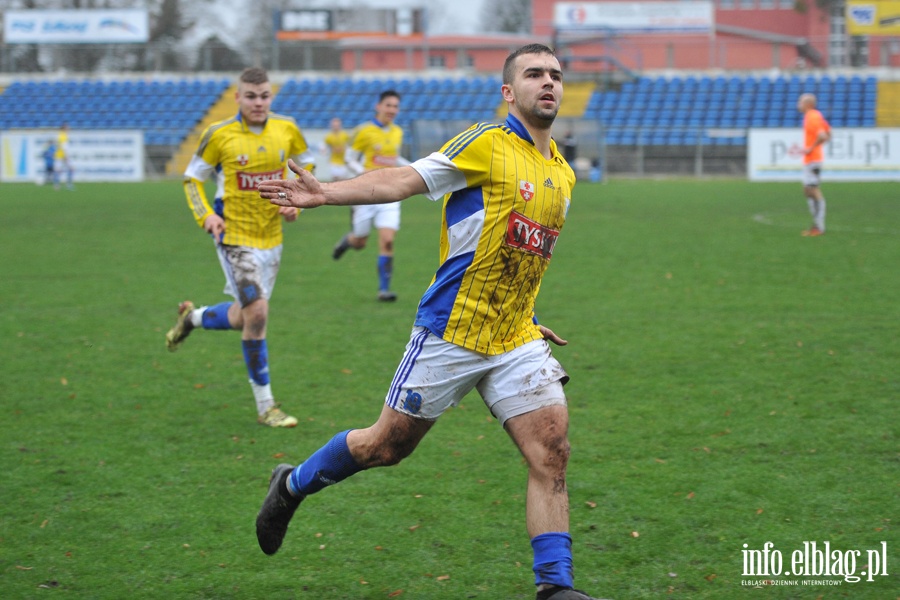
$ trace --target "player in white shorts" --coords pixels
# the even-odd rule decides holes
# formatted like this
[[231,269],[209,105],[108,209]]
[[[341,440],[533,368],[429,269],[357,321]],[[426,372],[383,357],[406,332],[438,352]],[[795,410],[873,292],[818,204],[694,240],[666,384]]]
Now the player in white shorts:
[[[260,424],[272,427],[295,427],[299,420],[281,410],[273,395],[268,357],[267,330],[271,296],[281,259],[283,239],[282,221],[293,222],[298,218],[297,208],[286,212],[261,201],[256,190],[259,181],[285,176],[285,161],[291,157],[312,169],[315,161],[305,138],[293,118],[271,112],[272,89],[266,70],[256,67],[244,69],[239,78],[235,98],[239,110],[235,116],[212,124],[206,129],[185,172],[183,183],[187,204],[197,224],[212,237],[226,279],[225,292],[234,299],[200,307],[187,300],[180,303],[176,323],[165,335],[167,349],[175,352],[194,330],[240,331],[240,342]],[[204,183],[210,179],[216,180],[216,196],[208,199]]]
[[472,389],[477,389],[487,407],[503,426],[508,419],[548,406],[567,405],[563,387],[569,378],[562,366],[551,354],[548,343],[543,339],[535,340],[508,352],[495,355],[485,355],[445,341],[420,325],[413,330],[404,355],[392,381],[385,402],[392,409],[421,419],[436,420],[447,409],[458,404]]
[[336,117],[331,119],[329,133],[324,136],[322,150],[326,152],[329,156],[328,165],[330,173],[330,180],[337,181],[347,179],[355,175],[350,170],[346,163],[345,157],[348,147],[350,136],[348,132],[344,129],[340,118]]
[[[403,130],[393,122],[399,112],[400,95],[391,89],[380,94],[375,110],[375,118],[356,127],[345,156],[345,161],[351,171],[356,175],[375,170],[409,164],[408,160],[401,156],[403,141]],[[393,270],[394,241],[400,226],[400,202],[353,206],[351,214],[351,231],[345,234],[334,247],[332,255],[336,261],[350,248],[357,250],[363,249],[373,228],[378,232],[378,253],[377,266],[379,281],[378,301],[394,302],[398,296],[390,289]]]
[[[298,179],[265,182],[259,186],[260,196],[277,205],[300,208],[399,201],[420,194],[443,203],[439,267],[420,301],[409,343],[397,369],[378,420],[368,427],[340,432],[296,467],[282,463],[273,470],[268,492],[256,519],[257,537],[262,552],[273,555],[280,548],[292,517],[303,499],[366,469],[397,464],[411,454],[442,413],[476,388],[528,464],[525,522],[533,550],[536,600],[596,600],[575,589],[566,474],[570,450],[568,439],[569,418],[563,385],[569,377],[550,353],[547,339],[561,345],[567,342],[536,321],[535,301],[568,212],[575,176],[550,134],[563,95],[562,70],[550,47],[533,43],[510,54],[504,66],[502,94],[510,109],[505,124],[479,123],[448,141],[440,150],[405,167],[373,171],[347,181],[322,183],[289,162]],[[491,597],[507,597],[497,589]]]

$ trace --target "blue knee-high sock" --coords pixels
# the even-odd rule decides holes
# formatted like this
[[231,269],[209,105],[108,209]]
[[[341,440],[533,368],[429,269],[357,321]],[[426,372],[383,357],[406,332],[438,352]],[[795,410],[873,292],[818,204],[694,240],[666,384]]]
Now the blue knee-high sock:
[[535,536],[531,541],[534,553],[534,569],[536,585],[547,584],[559,586],[565,588],[572,588],[574,579],[572,553],[571,548],[572,540],[570,534],[563,532],[551,532]]
[[243,353],[250,378],[256,384],[262,386],[270,384],[266,340],[262,340],[242,340]]
[[207,307],[202,316],[202,327],[205,329],[232,329],[228,319],[228,313],[229,309],[233,303],[233,301],[224,302],[214,306]]
[[384,291],[388,291],[390,288],[392,273],[392,269],[393,257],[391,256],[380,255],[378,259],[379,290]]
[[337,434],[326,444],[314,453],[303,463],[292,471],[288,480],[288,486],[291,492],[298,495],[307,495],[315,493],[328,486],[341,481],[364,469],[355,460],[350,453],[346,440],[349,430]]

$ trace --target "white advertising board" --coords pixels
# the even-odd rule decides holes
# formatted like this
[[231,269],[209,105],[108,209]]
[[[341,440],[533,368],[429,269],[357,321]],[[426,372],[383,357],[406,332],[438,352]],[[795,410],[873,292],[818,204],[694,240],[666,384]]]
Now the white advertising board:
[[[135,130],[70,130],[69,135],[69,152],[75,181],[140,181],[144,179],[144,149],[143,132]],[[42,155],[50,141],[55,141],[58,132],[54,130],[12,130],[0,132],[0,182],[41,182],[45,164]]]
[[704,0],[674,0],[669,1],[615,2],[557,2],[554,6],[554,27],[561,31],[614,31],[618,33],[640,34],[645,33],[710,33],[714,26],[713,2]]
[[5,11],[3,16],[4,28],[4,41],[8,44],[25,43],[143,43],[149,40],[149,23],[147,10],[139,9],[80,9],[78,10],[13,10]]
[[[825,145],[822,176],[823,181],[900,181],[900,129],[872,128],[838,128],[832,130],[832,140]],[[772,128],[768,129],[750,129],[748,137],[748,178],[752,181],[791,181],[800,182],[802,173],[804,140],[802,128]]]

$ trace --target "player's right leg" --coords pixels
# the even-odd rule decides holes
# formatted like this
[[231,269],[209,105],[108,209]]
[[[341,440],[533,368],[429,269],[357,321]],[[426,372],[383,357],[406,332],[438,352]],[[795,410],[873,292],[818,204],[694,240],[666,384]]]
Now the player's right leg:
[[170,352],[175,352],[195,328],[211,329],[233,329],[237,327],[229,321],[229,310],[234,303],[233,301],[224,302],[213,306],[204,306],[196,308],[191,301],[184,301],[179,304],[178,315],[175,325],[166,333],[166,346]]
[[278,465],[273,471],[268,492],[256,520],[256,532],[259,545],[263,552],[272,555],[281,547],[289,523],[298,506],[307,496],[344,480],[358,472],[374,467],[395,465],[411,454],[435,421],[415,418],[384,406],[381,415],[375,424],[365,429],[345,431],[337,434],[296,468],[286,464]]
[[368,468],[393,465],[410,455],[440,415],[448,408],[455,405],[476,385],[488,363],[483,356],[448,343],[421,327],[414,327],[403,357],[397,369],[385,399],[385,404],[378,420],[368,428],[339,433],[298,467],[279,465],[273,472],[268,493],[257,516],[257,535],[260,548],[267,554],[274,554],[281,545],[291,516],[305,497]]
[[335,246],[332,253],[333,259],[337,260],[341,258],[345,252],[351,248],[357,250],[361,250],[365,247],[372,228],[375,214],[378,207],[371,205],[355,206],[351,208],[351,230],[342,237]]
[[821,174],[821,163],[809,163],[804,165],[803,172],[803,176],[804,194],[806,198],[810,214],[812,218],[812,226],[808,229],[801,232],[801,235],[808,237],[815,237],[823,234],[825,230],[825,200],[820,190]]

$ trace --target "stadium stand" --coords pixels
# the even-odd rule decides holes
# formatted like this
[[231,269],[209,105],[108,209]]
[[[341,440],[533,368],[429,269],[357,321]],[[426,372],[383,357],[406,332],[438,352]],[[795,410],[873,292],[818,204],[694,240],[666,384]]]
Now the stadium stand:
[[397,120],[397,125],[406,126],[417,119],[468,119],[473,121],[490,121],[496,119],[500,81],[497,77],[478,77],[467,79],[435,78],[413,78],[359,80],[344,78],[325,79],[321,78],[287,80],[282,86],[272,105],[273,111],[293,116],[302,128],[327,128],[331,117],[340,116],[347,127],[372,119],[378,95],[385,90],[394,89],[402,96],[401,111]]
[[21,128],[57,128],[63,123],[68,123],[72,129],[143,129],[146,145],[170,146],[179,143],[195,126],[230,83],[227,79],[204,80],[184,79],[159,81],[115,81],[77,80],[12,82],[0,96],[0,129]]
[[799,127],[802,118],[796,109],[796,100],[801,93],[809,92],[817,95],[820,108],[834,127],[876,127],[878,83],[875,77],[846,76],[842,75],[820,77],[780,76],[775,78],[747,76],[689,76],[642,78],[624,83],[618,91],[595,91],[588,103],[583,118],[600,120],[607,128],[607,144],[692,145],[698,143],[717,145],[742,145],[746,143],[745,129],[753,127]]
[[[575,84],[565,116],[601,122],[609,145],[744,145],[747,127],[798,127],[801,118],[794,105],[799,94],[810,91],[818,96],[819,106],[834,127],[867,127],[893,125],[900,121],[900,83],[877,81],[876,77],[838,74],[817,76],[785,75],[772,76],[687,74],[674,76],[641,76],[621,84],[618,89],[601,90],[594,84]],[[185,79],[157,81],[103,81],[89,80],[13,81],[0,95],[0,129],[23,128],[56,128],[65,121],[74,129],[126,128],[144,130],[147,145],[182,149],[175,155],[188,154],[196,143],[195,137],[211,120],[227,117],[234,109],[229,79]],[[461,79],[400,76],[395,78],[355,79],[348,77],[321,77],[291,78],[281,84],[272,107],[274,111],[293,116],[304,129],[325,129],[333,116],[340,116],[348,128],[371,118],[379,92],[391,88],[402,94],[402,110],[397,121],[403,127],[417,120],[452,120],[487,121],[502,119],[506,108],[498,97],[500,78],[489,76]],[[168,163],[177,172],[183,158]]]
[[[178,143],[178,148],[166,163],[165,171],[168,176],[179,176],[183,174],[191,158],[198,148],[200,138],[207,127],[213,123],[234,116],[236,112],[234,98],[237,91],[237,84],[230,84],[208,109],[203,117],[194,127],[189,134]],[[277,87],[273,85],[273,91],[277,91]]]

